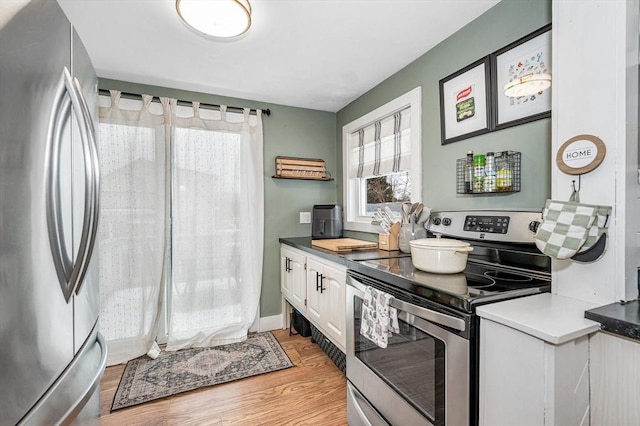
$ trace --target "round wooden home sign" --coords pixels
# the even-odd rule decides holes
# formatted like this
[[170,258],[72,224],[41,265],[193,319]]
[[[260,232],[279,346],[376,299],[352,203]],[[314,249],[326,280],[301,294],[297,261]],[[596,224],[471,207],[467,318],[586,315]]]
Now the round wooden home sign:
[[565,142],[560,148],[557,153],[556,162],[559,168],[565,173],[573,175],[577,175],[587,173],[598,167],[602,162],[606,153],[606,147],[602,140],[595,136],[583,134],[574,137]]

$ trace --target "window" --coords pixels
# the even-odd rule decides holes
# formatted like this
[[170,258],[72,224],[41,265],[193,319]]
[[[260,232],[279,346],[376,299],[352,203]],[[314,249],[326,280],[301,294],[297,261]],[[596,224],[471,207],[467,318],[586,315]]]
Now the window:
[[378,232],[371,224],[372,216],[377,208],[387,206],[400,217],[400,205],[406,201],[416,202],[421,200],[421,158],[421,88],[418,87],[343,127],[343,166],[345,229],[366,232]]

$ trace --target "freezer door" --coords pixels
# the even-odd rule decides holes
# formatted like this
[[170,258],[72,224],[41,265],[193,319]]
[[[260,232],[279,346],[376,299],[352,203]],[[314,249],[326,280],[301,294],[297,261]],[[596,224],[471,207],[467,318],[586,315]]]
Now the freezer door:
[[[98,424],[99,410],[99,402],[90,407],[91,401],[95,401],[100,382],[106,363],[106,343],[96,327],[92,332],[86,343],[80,350],[65,372],[43,396],[21,421],[19,426],[31,426],[61,424],[79,424],[83,425]],[[87,415],[80,419],[75,419],[81,411]],[[73,419],[77,420],[70,423]],[[1,420],[0,424],[4,425]]]

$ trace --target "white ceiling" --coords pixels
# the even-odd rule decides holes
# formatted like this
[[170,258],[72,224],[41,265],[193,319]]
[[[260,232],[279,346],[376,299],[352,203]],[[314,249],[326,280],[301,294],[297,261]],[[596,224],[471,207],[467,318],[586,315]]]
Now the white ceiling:
[[414,60],[497,3],[500,0],[252,0],[252,27],[245,36],[233,41],[220,41],[203,37],[188,29],[177,16],[174,0],[58,0],[80,35],[100,77],[333,112],[337,111]]

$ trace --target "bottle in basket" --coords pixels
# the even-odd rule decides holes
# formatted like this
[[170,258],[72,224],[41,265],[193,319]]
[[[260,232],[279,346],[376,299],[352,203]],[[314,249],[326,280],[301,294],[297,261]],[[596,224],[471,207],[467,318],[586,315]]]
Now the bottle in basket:
[[507,192],[513,190],[512,178],[512,172],[510,164],[510,157],[508,151],[505,151],[496,155],[496,183],[497,191],[502,192]]
[[496,192],[496,170],[494,152],[487,152],[485,162],[485,170],[484,168],[485,175],[483,183],[483,192]]
[[474,164],[473,161],[473,151],[469,150],[467,153],[464,169],[464,175],[465,187],[464,189],[465,193],[472,193],[473,191]]
[[485,162],[485,155],[476,155],[473,157],[474,165],[473,188],[473,193],[480,193],[484,191]]

